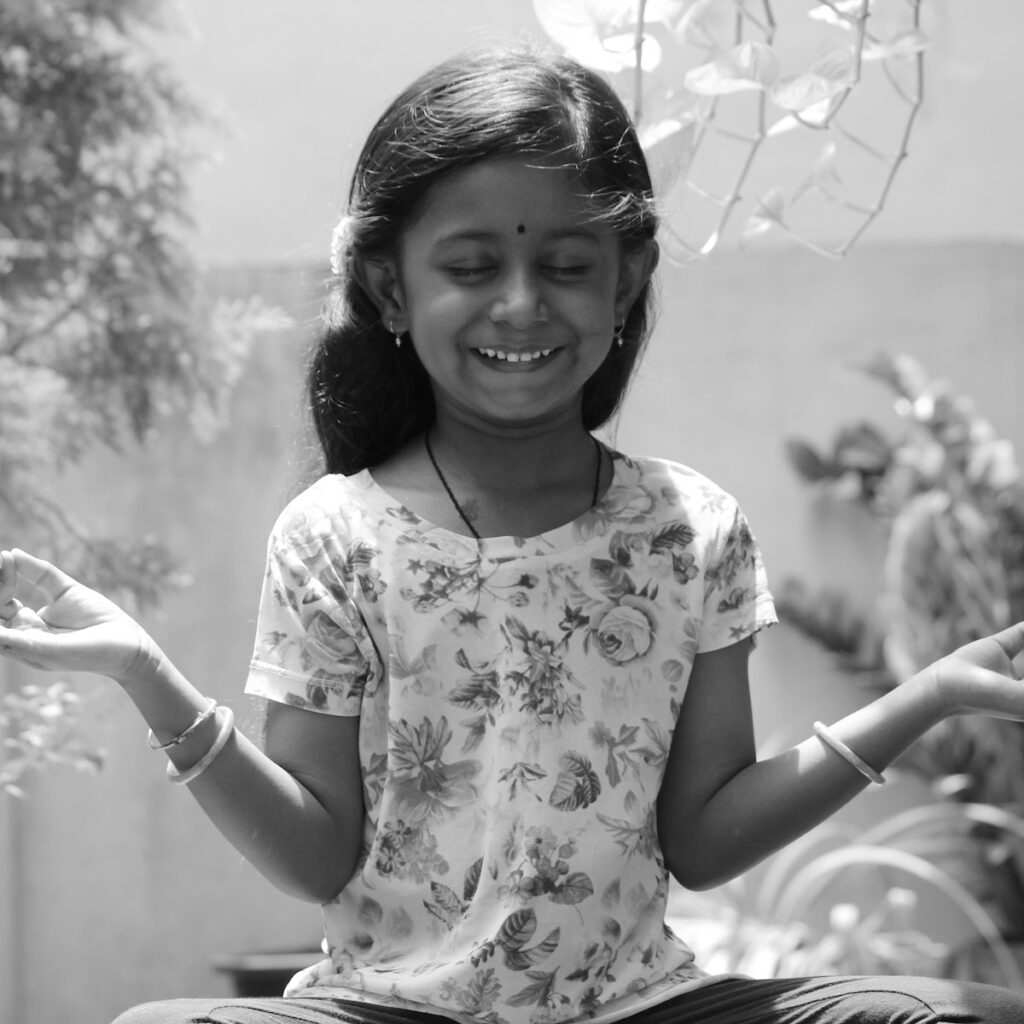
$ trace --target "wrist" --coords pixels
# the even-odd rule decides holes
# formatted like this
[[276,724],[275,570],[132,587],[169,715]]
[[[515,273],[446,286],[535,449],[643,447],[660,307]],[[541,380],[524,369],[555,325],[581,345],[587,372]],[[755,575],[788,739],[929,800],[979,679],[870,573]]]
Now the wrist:
[[929,727],[962,711],[955,694],[951,693],[948,679],[944,678],[940,660],[930,664],[900,685],[900,689],[906,689],[915,699]]
[[112,678],[126,691],[148,688],[164,680],[175,671],[172,664],[159,646],[148,633],[139,626],[139,636],[136,650],[124,669],[112,674]]

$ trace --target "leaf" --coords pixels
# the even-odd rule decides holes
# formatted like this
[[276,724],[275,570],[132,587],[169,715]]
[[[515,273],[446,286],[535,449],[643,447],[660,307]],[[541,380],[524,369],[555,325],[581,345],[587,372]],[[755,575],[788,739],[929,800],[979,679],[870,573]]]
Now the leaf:
[[829,141],[823,147],[810,172],[795,188],[790,197],[790,205],[794,204],[805,194],[812,189],[816,189],[827,195],[833,194],[832,186],[841,186],[842,182],[839,176],[837,158],[837,144],[833,141]]
[[684,78],[684,87],[698,95],[711,96],[725,95],[743,91],[769,89],[779,76],[779,60],[773,49],[768,44],[757,41],[748,41],[738,45],[716,60],[691,69]]
[[426,909],[434,916],[440,920],[451,930],[461,920],[465,910],[465,904],[451,888],[435,881],[430,883],[430,886],[433,902],[423,901]]
[[666,194],[675,182],[686,174],[693,161],[697,140],[698,118],[694,115],[681,118],[667,118],[642,125],[639,130],[639,138],[655,181],[655,194]]
[[560,758],[562,769],[557,778],[549,799],[551,805],[561,810],[572,811],[589,806],[596,800],[601,791],[600,781],[588,758],[577,752],[569,751]]
[[517,949],[505,948],[504,959],[506,966],[515,971],[523,971],[544,961],[557,949],[560,939],[560,928],[555,928],[538,944],[528,949]]
[[537,923],[535,911],[531,908],[526,908],[514,912],[507,917],[501,926],[495,939],[504,949],[515,950],[520,949],[527,944],[535,932]]
[[572,872],[549,894],[549,898],[553,903],[572,905],[580,903],[594,893],[593,882],[584,872]]
[[683,548],[688,547],[692,542],[695,536],[695,530],[690,526],[684,523],[677,523],[656,531],[651,541],[650,547],[651,553],[669,550],[674,547]]
[[785,443],[785,450],[791,464],[801,479],[813,483],[829,478],[833,475],[831,466],[825,461],[811,445],[798,439],[788,439]]
[[[634,5],[613,0],[533,0],[534,12],[543,30],[566,50],[567,54],[586,66],[604,71],[615,72],[634,67],[636,63],[635,46],[636,15]],[[660,63],[661,49],[654,38],[645,33],[641,55],[643,70],[652,70]],[[661,0],[660,6],[667,6],[665,0]]]
[[464,877],[463,894],[465,901],[470,902],[475,894],[479,885],[482,872],[483,858],[481,857],[470,866]]
[[853,51],[847,47],[830,51],[812,63],[811,67],[803,73],[778,80],[770,90],[770,97],[773,103],[785,110],[801,113],[805,119],[818,123],[824,111],[832,105],[836,99],[849,90],[854,84],[855,65]]
[[764,234],[772,228],[782,223],[785,207],[785,200],[781,189],[774,187],[759,200],[757,206],[745,225],[742,237],[746,240]]
[[867,61],[908,58],[916,56],[929,47],[930,41],[925,33],[916,28],[898,34],[886,42],[879,42],[867,43],[862,50],[861,59]]
[[507,999],[507,1006],[524,1006],[532,1004],[541,1005],[547,1001],[553,988],[558,968],[550,972],[536,971],[527,971],[525,975],[533,980],[533,984],[527,986]]
[[364,896],[360,901],[358,911],[358,918],[363,924],[374,925],[379,924],[383,916],[383,912],[382,908],[378,902],[369,897]]

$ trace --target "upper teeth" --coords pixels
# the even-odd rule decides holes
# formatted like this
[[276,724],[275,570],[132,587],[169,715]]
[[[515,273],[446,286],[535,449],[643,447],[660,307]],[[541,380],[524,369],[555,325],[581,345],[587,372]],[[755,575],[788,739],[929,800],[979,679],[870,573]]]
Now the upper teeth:
[[528,362],[550,354],[552,348],[530,352],[523,352],[507,351],[488,349],[478,349],[482,354],[488,357],[511,362]]

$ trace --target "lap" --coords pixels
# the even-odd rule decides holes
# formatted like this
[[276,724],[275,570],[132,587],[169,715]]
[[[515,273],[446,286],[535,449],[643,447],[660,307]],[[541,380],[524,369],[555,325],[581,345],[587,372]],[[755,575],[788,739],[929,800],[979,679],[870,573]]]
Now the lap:
[[880,976],[876,977],[829,977],[761,980],[733,979],[717,982],[664,1003],[634,1018],[635,1024],[1020,1024],[1024,1019],[1024,995],[1000,987],[925,977]]
[[141,1004],[120,1015],[112,1024],[437,1024],[444,1019],[435,1015],[390,1007],[379,1007],[363,1003],[321,998],[221,998],[174,999]]
[[[716,982],[666,1002],[629,1018],[630,1024],[1020,1024],[1024,1019],[1024,996],[999,987],[931,978],[881,976],[877,977],[827,977],[796,979],[730,979]],[[142,1004],[119,1016],[112,1024],[438,1024],[444,1017],[399,1008],[320,998],[290,998],[214,999],[173,999]]]

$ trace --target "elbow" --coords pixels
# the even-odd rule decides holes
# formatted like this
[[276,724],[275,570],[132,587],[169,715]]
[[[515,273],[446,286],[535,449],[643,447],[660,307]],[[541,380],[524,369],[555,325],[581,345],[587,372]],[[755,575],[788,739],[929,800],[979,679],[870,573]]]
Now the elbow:
[[724,870],[722,864],[709,862],[708,859],[666,858],[666,866],[673,879],[682,887],[691,891],[701,892],[715,888],[733,879],[737,873]]

